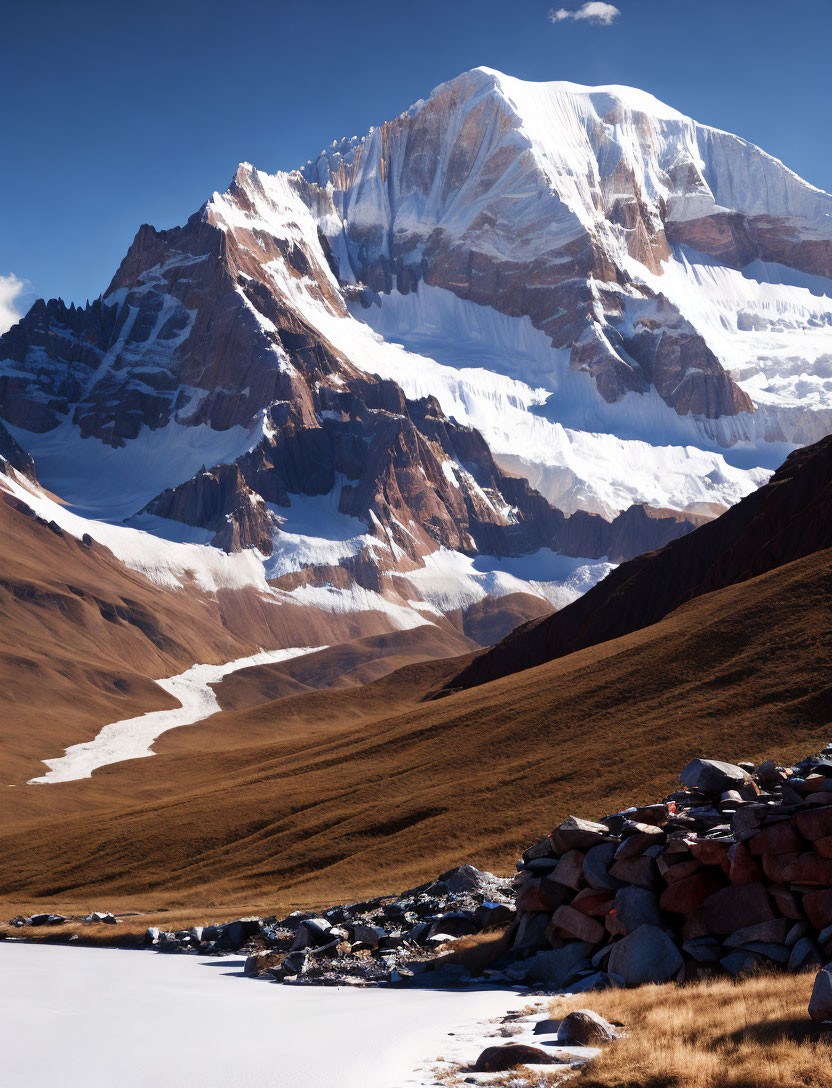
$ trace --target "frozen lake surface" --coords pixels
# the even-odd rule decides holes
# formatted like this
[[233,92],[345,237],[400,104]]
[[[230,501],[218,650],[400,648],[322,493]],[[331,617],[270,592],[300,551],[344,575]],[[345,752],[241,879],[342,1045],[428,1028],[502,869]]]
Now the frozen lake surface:
[[5,1088],[223,1088],[401,1088],[425,1083],[417,1068],[442,1055],[450,1032],[469,1029],[473,1023],[522,1007],[529,999],[510,991],[491,990],[447,992],[405,989],[346,989],[276,985],[243,978],[241,957],[207,958],[133,951],[0,942],[0,1081]]

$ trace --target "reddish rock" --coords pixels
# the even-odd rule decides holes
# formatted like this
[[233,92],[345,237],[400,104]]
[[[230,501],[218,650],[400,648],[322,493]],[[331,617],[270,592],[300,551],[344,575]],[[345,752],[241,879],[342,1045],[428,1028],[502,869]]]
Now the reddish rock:
[[592,916],[603,917],[613,908],[614,897],[610,891],[584,888],[571,900],[571,906],[582,913]]
[[819,839],[814,842],[814,849],[822,858],[832,858],[832,836],[828,836],[823,838]]
[[594,945],[606,939],[606,931],[604,925],[570,906],[565,905],[560,907],[554,912],[549,930],[549,934],[576,938]]
[[760,880],[762,875],[760,867],[751,855],[747,847],[742,843],[736,843],[728,851],[728,877],[732,884],[754,883]]
[[668,886],[660,897],[660,908],[671,913],[688,915],[702,906],[707,898],[719,890],[720,886],[720,881],[714,873],[703,870]]
[[799,855],[795,852],[787,854],[763,855],[761,859],[764,872],[768,879],[775,883],[788,883],[791,879],[788,875],[789,866],[796,860]]
[[801,854],[787,866],[787,873],[786,878],[790,883],[813,884],[827,886],[832,886],[832,860],[824,858],[813,852],[806,852]]
[[768,890],[777,909],[785,918],[797,921],[802,921],[804,916],[798,898],[789,888],[782,885],[771,885]]
[[551,878],[561,884],[576,890],[584,886],[585,882],[583,867],[585,854],[577,849],[573,849],[564,854],[551,874]]
[[[675,884],[689,877],[703,869],[702,863],[694,858],[689,859],[691,860],[675,865],[665,867],[663,874],[666,883],[670,885]],[[659,867],[660,871],[662,871],[661,859],[658,859]]]
[[778,855],[799,852],[804,848],[804,842],[788,819],[765,827],[755,836],[749,840],[748,846],[751,853],[757,856],[765,854],[772,855]]
[[641,856],[614,862],[610,869],[611,876],[628,884],[634,884],[640,887],[649,888],[655,887],[658,882],[658,872],[652,858]]
[[615,860],[623,860],[641,855],[650,847],[662,841],[662,833],[657,830],[657,834],[651,833],[637,832],[627,837],[616,850]]
[[820,931],[832,924],[832,888],[809,892],[803,896],[802,906],[810,922],[815,929]]
[[572,816],[570,816],[550,833],[550,838],[557,853],[562,855],[573,849],[585,850],[601,842],[610,835],[608,828],[604,825]]
[[491,1046],[482,1051],[473,1067],[474,1072],[502,1072],[530,1064],[558,1064],[559,1060],[551,1054],[537,1047],[531,1045],[515,1043],[509,1043],[498,1046]]
[[731,843],[708,840],[699,840],[691,844],[691,852],[695,858],[708,865],[727,866],[727,856]]
[[517,894],[516,901],[517,910],[524,912],[547,911],[551,912],[559,906],[570,901],[572,894],[571,889],[548,878],[533,878],[524,882]]
[[707,897],[704,903],[704,920],[709,932],[716,934],[729,934],[747,926],[771,920],[776,917],[771,900],[765,887],[760,883],[730,885]]
[[793,822],[804,839],[811,841],[832,836],[832,807],[803,811],[794,814]]
[[687,941],[706,936],[710,936],[712,932],[708,927],[705,921],[705,913],[703,908],[699,908],[690,914],[686,919],[682,927],[681,935],[683,941]]
[[607,931],[613,937],[626,935],[627,931],[625,924],[617,911],[613,909],[605,917],[604,924]]

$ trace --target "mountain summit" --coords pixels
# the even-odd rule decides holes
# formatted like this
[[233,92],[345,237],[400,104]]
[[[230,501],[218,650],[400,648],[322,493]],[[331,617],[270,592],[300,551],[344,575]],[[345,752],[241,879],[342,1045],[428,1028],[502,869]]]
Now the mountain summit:
[[[269,601],[364,617],[355,633],[432,623],[465,629],[467,615],[489,598],[505,603],[509,623],[570,602],[619,562],[665,543],[720,512],[763,483],[788,452],[832,428],[832,200],[750,143],[689,119],[640,90],[559,83],[532,84],[480,67],[459,76],[363,138],[337,142],[297,172],[270,175],[242,163],[227,192],[215,195],[182,226],[162,232],[143,225],[103,297],[84,309],[41,300],[0,341],[0,421],[24,477],[10,470],[7,487],[72,533],[100,540],[122,561],[167,586],[253,589]],[[72,509],[55,505],[32,480],[33,474]]]

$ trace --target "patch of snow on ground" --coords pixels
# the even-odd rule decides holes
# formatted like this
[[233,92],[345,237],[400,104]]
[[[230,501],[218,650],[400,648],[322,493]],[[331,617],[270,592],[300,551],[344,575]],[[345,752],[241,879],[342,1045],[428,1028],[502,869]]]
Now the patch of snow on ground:
[[80,743],[67,748],[63,756],[42,761],[50,769],[46,774],[29,780],[29,784],[49,784],[87,778],[98,768],[127,760],[153,756],[152,744],[163,733],[174,728],[193,724],[219,712],[221,708],[211,685],[219,683],[225,676],[245,668],[283,661],[326,648],[324,646],[287,648],[273,651],[265,651],[218,665],[197,664],[179,675],[155,681],[158,685],[181,702],[181,707],[149,713],[106,725],[92,741]]
[[[256,982],[242,977],[243,959],[160,955],[142,951],[44,946],[0,941],[0,1015],[4,1088],[174,1088],[378,1088],[410,1088],[435,1082],[416,1070],[454,1044],[455,1032],[470,1032],[471,1025],[522,1007],[529,999],[509,990],[490,989],[449,991],[292,987]],[[48,1016],[49,1046],[44,1046],[44,1015]]]

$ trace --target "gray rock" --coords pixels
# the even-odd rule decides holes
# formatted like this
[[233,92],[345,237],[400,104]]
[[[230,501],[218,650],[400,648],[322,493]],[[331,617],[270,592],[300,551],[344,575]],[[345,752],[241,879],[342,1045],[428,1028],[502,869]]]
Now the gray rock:
[[147,944],[154,944],[158,943],[160,935],[160,930],[156,927],[149,927],[145,933],[144,942]]
[[664,930],[654,925],[645,924],[639,927],[615,944],[610,955],[608,966],[609,973],[621,977],[627,986],[634,986],[649,982],[667,981],[676,975],[684,962],[679,950]]
[[618,919],[628,934],[633,932],[641,926],[646,925],[656,927],[662,925],[657,896],[647,889],[636,886],[627,886],[617,891],[614,903]]
[[737,976],[744,974],[750,973],[758,969],[764,962],[763,958],[747,950],[735,950],[720,961],[723,968],[731,974]]
[[380,939],[387,934],[383,927],[364,923],[357,923],[352,929],[352,938],[353,942],[363,944],[371,948],[377,947]]
[[795,971],[814,965],[820,966],[822,962],[820,952],[815,942],[807,938],[800,938],[791,950],[791,954],[788,960],[789,969]]
[[305,920],[296,928],[294,940],[291,947],[292,951],[324,945],[330,940],[329,936],[332,926],[325,918],[310,918]]
[[828,964],[818,972],[815,980],[808,1008],[810,1018],[815,1021],[832,1021],[832,964]]
[[565,988],[568,993],[574,994],[606,989],[610,988],[612,984],[609,975],[605,972],[597,971],[585,976],[573,983],[569,983]]
[[547,1019],[536,1022],[534,1029],[533,1034],[538,1035],[556,1035],[560,1026],[561,1021],[553,1019]]
[[720,761],[697,758],[689,762],[680,774],[680,781],[683,786],[698,790],[707,795],[718,796],[724,792],[746,783],[748,779],[746,772],[738,766]]
[[572,940],[559,949],[539,952],[535,955],[508,968],[507,972],[513,979],[531,984],[539,984],[553,991],[562,989],[571,973],[583,962],[592,967],[588,957],[593,948],[589,943]]
[[723,953],[722,946],[714,939],[709,937],[693,938],[683,944],[683,951],[698,963],[718,963]]
[[583,872],[589,885],[598,890],[616,890],[622,883],[609,875],[609,868],[613,861],[617,847],[617,843],[602,843],[590,848],[586,853],[583,865]]
[[558,1041],[565,1045],[592,1046],[611,1041],[618,1038],[618,1033],[613,1025],[592,1010],[585,1009],[571,1011],[561,1023],[558,1033]]

